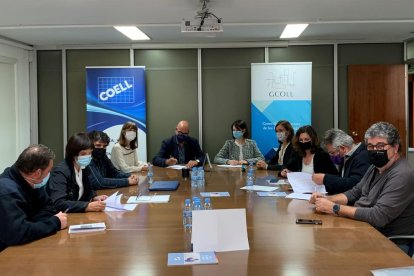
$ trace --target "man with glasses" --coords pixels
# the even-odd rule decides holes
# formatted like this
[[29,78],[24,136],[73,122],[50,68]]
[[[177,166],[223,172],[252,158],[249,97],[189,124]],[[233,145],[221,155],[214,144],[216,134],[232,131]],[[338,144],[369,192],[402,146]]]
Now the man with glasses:
[[1,220],[0,229],[0,251],[11,245],[15,245],[27,243],[47,236],[55,233],[59,230],[67,227],[67,214],[57,211],[46,191],[45,186],[48,182],[50,171],[53,166],[54,153],[47,146],[40,145],[32,145],[25,149],[19,156],[15,164],[5,170],[0,176],[0,216]]
[[189,136],[189,123],[186,121],[180,121],[177,126],[175,131],[175,135],[162,141],[161,149],[158,153],[153,159],[153,165],[163,167],[171,166],[176,164],[180,164],[184,165],[189,168],[202,164],[204,159],[204,154],[201,149],[197,139],[193,138]]
[[330,156],[332,161],[339,169],[340,175],[335,175],[319,173],[313,174],[312,179],[316,184],[325,185],[326,191],[330,194],[336,194],[344,192],[352,188],[361,180],[371,163],[370,163],[367,151],[364,144],[362,143],[355,144],[351,136],[350,136],[340,129],[330,129],[325,132],[323,142]]
[[[350,190],[340,194],[326,197],[319,193],[312,194],[310,202],[315,204],[316,211],[355,219],[368,222],[386,236],[407,235],[414,235],[414,172],[405,158],[401,158],[400,153],[401,149],[399,132],[392,124],[385,122],[379,122],[372,125],[365,133],[365,140],[367,147],[369,157],[372,164],[367,171],[359,183]],[[394,240],[399,247],[407,253],[411,242],[410,240]]]

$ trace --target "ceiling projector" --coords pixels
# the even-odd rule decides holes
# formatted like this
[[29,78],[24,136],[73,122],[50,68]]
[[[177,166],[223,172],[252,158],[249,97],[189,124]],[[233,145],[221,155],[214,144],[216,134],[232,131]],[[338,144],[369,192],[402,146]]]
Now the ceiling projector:
[[209,8],[207,8],[207,3],[210,0],[200,0],[203,4],[202,9],[198,11],[194,19],[195,20],[187,20],[183,19],[181,25],[181,32],[189,34],[202,34],[213,35],[218,34],[223,32],[222,23],[222,19],[217,17],[215,14],[209,11]]

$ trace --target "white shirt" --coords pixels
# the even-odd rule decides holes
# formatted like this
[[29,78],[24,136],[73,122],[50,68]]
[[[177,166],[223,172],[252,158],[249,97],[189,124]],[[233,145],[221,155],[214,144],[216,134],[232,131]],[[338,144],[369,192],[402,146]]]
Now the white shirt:
[[302,159],[302,172],[309,173],[309,174],[313,174],[314,172],[314,168],[313,161],[314,155],[312,155],[312,158],[310,164],[306,165],[305,166],[304,159]]
[[79,187],[79,193],[78,200],[80,200],[81,196],[82,198],[84,192],[84,188],[82,179],[82,175],[83,169],[80,169],[78,172],[76,168],[75,169],[75,175],[76,181]]

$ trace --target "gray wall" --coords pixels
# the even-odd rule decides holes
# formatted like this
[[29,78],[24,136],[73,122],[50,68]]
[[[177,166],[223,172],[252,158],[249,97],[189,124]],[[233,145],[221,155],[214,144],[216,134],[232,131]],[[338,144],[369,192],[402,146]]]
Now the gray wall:
[[275,48],[269,49],[269,62],[312,62],[312,112],[311,116],[312,120],[312,125],[315,129],[320,137],[327,128],[332,128],[334,124],[333,101],[333,90],[334,84],[333,79],[334,75],[333,58],[333,45],[318,45],[316,46],[293,46],[286,48]]
[[[134,50],[135,65],[146,65],[147,99],[148,160],[158,151],[162,139],[172,135],[178,120],[185,119],[190,122],[192,136],[198,138],[197,49]],[[237,119],[246,120],[250,129],[251,118],[250,101],[250,64],[264,62],[264,48],[239,48],[235,49],[202,49],[202,79],[203,97],[202,114],[203,148],[213,158],[226,139],[231,139],[230,124]],[[269,62],[312,62],[312,124],[320,135],[327,129],[333,127],[333,80],[334,76],[333,45],[313,45],[311,46],[292,46],[285,48],[269,48]],[[63,157],[62,74],[61,51],[38,51],[39,133],[39,141],[52,147],[56,152],[59,160]],[[86,130],[85,66],[129,66],[129,50],[67,50],[66,56],[67,70],[67,81],[68,135]],[[395,44],[348,44],[338,45],[339,127],[347,131],[347,64],[403,64],[403,43]]]
[[235,120],[240,119],[245,120],[250,131],[251,129],[251,90],[250,81],[251,77],[250,64],[264,62],[264,49],[260,48],[252,49],[206,49],[202,51],[203,117],[203,150],[209,154],[211,161],[223,145],[225,140],[232,138],[231,129],[231,125]]

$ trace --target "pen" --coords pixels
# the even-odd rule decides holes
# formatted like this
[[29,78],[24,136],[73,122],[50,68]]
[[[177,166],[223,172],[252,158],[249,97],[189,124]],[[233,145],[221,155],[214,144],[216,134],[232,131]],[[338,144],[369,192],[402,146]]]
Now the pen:
[[67,213],[71,208],[72,207],[68,207],[64,212],[65,213]]

